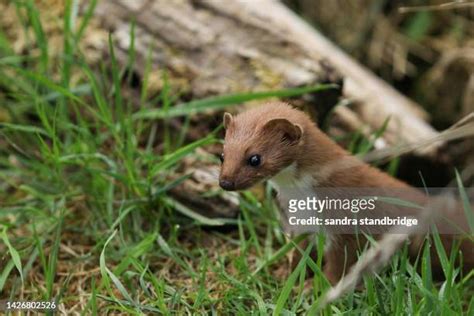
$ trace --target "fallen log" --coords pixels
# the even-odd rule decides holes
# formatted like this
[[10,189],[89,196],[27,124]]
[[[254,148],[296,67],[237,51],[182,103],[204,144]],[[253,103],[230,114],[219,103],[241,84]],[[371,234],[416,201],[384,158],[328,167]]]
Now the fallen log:
[[[193,1],[189,0],[173,1],[160,0],[154,1],[142,0],[138,1],[115,0],[101,2],[97,7],[95,13],[106,29],[113,33],[119,58],[122,64],[126,64],[131,41],[130,36],[132,20],[136,22],[134,43],[137,61],[134,71],[143,74],[148,53],[151,48],[152,64],[160,69],[166,69],[172,78],[186,79],[186,87],[194,98],[227,93],[312,85],[319,83],[344,83],[344,96],[355,101],[359,105],[352,109],[362,122],[375,130],[381,127],[386,118],[390,116],[390,122],[384,137],[389,145],[402,142],[408,143],[435,137],[438,133],[426,122],[427,114],[419,106],[405,97],[361,66],[279,2],[270,0],[254,1]],[[336,91],[306,101],[317,108],[319,114],[334,105],[341,91]],[[424,153],[433,155],[438,148],[434,147]]]

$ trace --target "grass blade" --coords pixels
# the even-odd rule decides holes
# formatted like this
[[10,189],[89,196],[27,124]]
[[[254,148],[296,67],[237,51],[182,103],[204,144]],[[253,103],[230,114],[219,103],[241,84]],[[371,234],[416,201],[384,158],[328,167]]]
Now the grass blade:
[[302,258],[298,264],[295,270],[291,273],[282,290],[281,291],[279,296],[277,300],[275,308],[272,315],[281,315],[285,305],[290,295],[291,291],[297,280],[299,275],[306,266],[306,262],[308,259],[312,247],[311,243],[307,249],[306,249],[304,254]]
[[213,135],[207,137],[196,141],[192,143],[180,148],[171,154],[165,156],[163,160],[159,163],[155,165],[151,172],[152,177],[158,173],[169,168],[188,155],[197,148],[203,146],[211,144],[217,141],[216,140]]
[[183,204],[170,197],[163,197],[161,200],[167,205],[173,209],[181,213],[186,216],[195,220],[201,225],[214,226],[221,226],[227,223],[224,219],[212,219],[204,216],[192,210]]
[[4,268],[1,275],[0,276],[0,293],[4,292],[3,291],[3,288],[9,275],[11,271],[15,265],[13,260],[10,260]]
[[113,292],[110,287],[110,283],[109,278],[115,286],[126,300],[133,304],[135,303],[121,282],[110,269],[106,266],[105,259],[105,250],[110,241],[112,240],[117,232],[115,229],[114,231],[109,237],[105,243],[101,252],[100,257],[100,269],[102,277],[106,282],[106,286],[108,287],[111,294],[113,297]]
[[33,0],[29,0],[24,4],[26,7],[28,16],[36,38],[36,43],[40,49],[41,55],[40,57],[42,69],[43,73],[47,71],[49,61],[48,50],[48,42],[42,26],[40,17],[40,13],[36,7]]
[[57,84],[45,76],[35,72],[33,72],[16,67],[13,67],[18,73],[32,80],[41,85],[69,98],[77,102],[82,105],[87,106],[87,103],[73,93],[69,90]]
[[254,276],[259,273],[262,269],[270,265],[278,260],[284,256],[297,245],[306,238],[308,238],[308,236],[303,234],[304,235],[299,235],[289,242],[284,245],[269,258],[259,265],[255,271],[251,274]]
[[466,191],[462,182],[461,176],[457,170],[455,170],[456,178],[461,198],[463,205],[463,207],[467,220],[470,230],[471,234],[474,234],[474,212],[470,204],[470,202]]
[[18,252],[11,244],[9,240],[6,232],[7,232],[6,228],[4,228],[1,233],[0,235],[3,241],[6,245],[9,251],[12,260],[14,264],[20,275],[22,283],[24,282],[23,274],[22,269],[22,265],[20,257]]
[[332,84],[327,84],[325,85],[321,85],[299,88],[271,91],[247,93],[235,94],[215,97],[184,103],[168,109],[150,109],[141,111],[132,116],[135,119],[159,119],[180,116],[195,115],[195,114],[210,110],[220,110],[232,105],[250,101],[264,99],[274,97],[281,98],[297,96],[308,93],[312,93],[329,89],[337,88],[339,86]]
[[22,125],[7,123],[0,123],[0,127],[2,127],[8,130],[23,132],[36,134],[40,134],[49,137],[49,134],[43,129],[35,126],[27,125]]

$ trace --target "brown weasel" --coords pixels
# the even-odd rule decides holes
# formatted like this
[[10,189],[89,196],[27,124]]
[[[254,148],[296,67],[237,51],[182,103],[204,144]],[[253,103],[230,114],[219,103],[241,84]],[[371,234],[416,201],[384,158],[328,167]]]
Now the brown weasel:
[[[270,180],[277,191],[280,205],[286,207],[291,194],[298,190],[300,196],[315,196],[319,188],[394,188],[416,190],[407,184],[392,177],[352,156],[323,133],[305,113],[294,108],[287,104],[276,102],[253,108],[234,117],[226,112],[224,116],[224,127],[226,131],[223,154],[221,156],[222,166],[219,179],[220,186],[226,190],[241,190],[246,189],[263,180]],[[347,269],[357,261],[357,253],[360,249],[363,236],[352,234],[334,234],[330,238],[331,242],[324,255],[324,274],[333,285],[343,276]],[[473,243],[469,241],[462,244],[461,249],[464,253],[464,262],[471,270],[474,265]],[[416,257],[423,242],[423,237],[418,236],[410,239],[409,251],[411,256]],[[454,236],[443,235],[443,244],[449,253]],[[434,269],[441,267],[435,253],[432,257]],[[290,193],[287,188],[293,188]]]

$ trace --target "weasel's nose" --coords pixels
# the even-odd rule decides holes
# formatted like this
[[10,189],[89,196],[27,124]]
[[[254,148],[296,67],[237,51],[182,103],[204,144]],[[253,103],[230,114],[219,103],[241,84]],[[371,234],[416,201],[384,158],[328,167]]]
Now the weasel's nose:
[[235,183],[232,181],[225,180],[221,180],[220,179],[219,184],[224,190],[234,190],[235,188]]

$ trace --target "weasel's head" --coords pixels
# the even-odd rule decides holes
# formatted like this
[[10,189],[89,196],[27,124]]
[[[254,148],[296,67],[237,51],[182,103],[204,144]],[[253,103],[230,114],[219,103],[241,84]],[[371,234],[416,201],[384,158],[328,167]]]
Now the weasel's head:
[[296,116],[304,114],[285,104],[272,105],[265,106],[247,111],[234,117],[230,113],[225,113],[223,123],[226,131],[224,147],[221,157],[222,165],[219,180],[220,186],[226,190],[241,190],[246,189],[261,181],[272,177],[295,161],[301,153],[303,130],[302,126],[295,122],[293,112],[297,112]]

